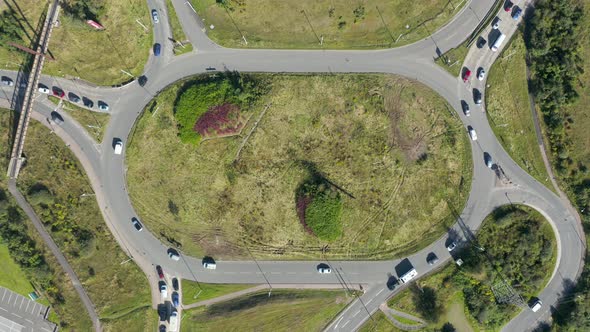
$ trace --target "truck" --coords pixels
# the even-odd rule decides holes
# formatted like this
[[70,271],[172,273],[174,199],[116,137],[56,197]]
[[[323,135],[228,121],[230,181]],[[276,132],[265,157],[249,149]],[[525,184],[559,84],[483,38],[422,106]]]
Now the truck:
[[169,323],[169,328],[168,330],[172,332],[176,332],[178,329],[178,313],[176,310],[171,313]]
[[503,42],[505,40],[506,36],[505,34],[501,33],[497,38],[493,44],[491,48],[492,51],[495,52],[497,51]]

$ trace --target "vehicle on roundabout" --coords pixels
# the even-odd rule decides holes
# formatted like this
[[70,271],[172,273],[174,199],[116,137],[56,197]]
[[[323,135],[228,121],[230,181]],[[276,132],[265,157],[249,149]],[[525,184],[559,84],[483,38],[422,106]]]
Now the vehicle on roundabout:
[[159,17],[156,9],[152,9],[152,11],[151,12],[154,23],[159,23]]
[[167,252],[168,255],[170,259],[174,261],[178,261],[180,260],[180,256],[178,252],[174,249],[173,248],[169,248]]
[[322,263],[317,266],[317,270],[319,274],[330,274],[332,271],[328,264]]
[[539,298],[532,303],[530,307],[533,312],[536,312],[541,309],[542,305],[542,302]]
[[114,143],[113,142],[114,153],[117,155],[121,155],[122,153],[123,148],[123,144],[122,140],[118,138],[115,138],[113,139]]
[[478,75],[477,76],[478,80],[482,81],[485,77],[486,72],[485,71],[483,67],[480,67],[478,71]]
[[162,298],[164,299],[168,297],[168,288],[165,282],[164,281],[160,281],[159,284],[159,288]]
[[436,264],[439,260],[437,256],[434,252],[430,252],[427,257],[427,261],[428,265],[432,266]]
[[106,103],[102,101],[98,101],[98,106],[99,110],[104,111],[108,111],[109,109],[108,103],[107,105]]
[[453,241],[447,246],[447,250],[450,252],[454,250],[455,248],[456,250],[457,244],[455,241]]
[[139,232],[143,230],[142,224],[141,224],[137,218],[133,217],[131,220],[132,224],[137,231]]
[[475,130],[470,126],[468,126],[468,132],[471,139],[471,140],[476,141],[477,139],[477,135]]
[[463,72],[463,76],[462,78],[464,83],[468,82],[469,79],[471,75],[471,71],[469,69],[465,69],[464,74]]
[[160,279],[164,279],[164,274],[161,266],[159,265],[157,265],[156,268],[157,273]]
[[202,265],[205,269],[214,270],[216,269],[216,263],[214,259],[210,257],[206,256],[207,257],[204,257],[202,261]]
[[465,100],[461,100],[462,109],[464,113],[465,116],[469,117],[470,115],[470,109],[468,104]]
[[64,119],[63,118],[60,114],[55,111],[52,111],[50,115],[52,120],[55,124],[60,125],[64,123]]
[[387,284],[387,288],[392,291],[399,285],[399,281],[396,277],[392,276],[391,275],[388,279]]

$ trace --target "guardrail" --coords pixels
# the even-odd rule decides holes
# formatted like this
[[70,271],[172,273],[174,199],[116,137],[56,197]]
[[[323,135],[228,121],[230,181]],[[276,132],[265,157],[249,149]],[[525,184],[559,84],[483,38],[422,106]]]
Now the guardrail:
[[[36,49],[38,53],[35,56],[28,79],[26,82],[27,85],[21,107],[18,126],[16,131],[9,165],[7,175],[10,178],[17,178],[23,161],[22,154],[23,149],[31,113],[32,109],[34,93],[41,73],[45,58],[52,29],[59,13],[59,5],[58,0],[54,0],[54,2],[50,5],[44,26],[41,32]],[[17,85],[16,89],[20,88]]]

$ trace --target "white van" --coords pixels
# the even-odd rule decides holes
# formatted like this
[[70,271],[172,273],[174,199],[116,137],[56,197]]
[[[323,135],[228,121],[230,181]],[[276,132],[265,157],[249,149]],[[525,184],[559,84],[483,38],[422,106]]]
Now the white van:
[[176,332],[178,329],[178,313],[177,311],[173,311],[171,314],[169,322],[169,328],[168,330],[172,332]]
[[506,37],[506,35],[502,33],[503,34],[500,34],[490,49],[494,52],[496,52],[499,48],[505,39]]
[[120,155],[122,152],[123,146],[123,142],[121,140],[117,140],[114,147],[114,152],[116,155]]

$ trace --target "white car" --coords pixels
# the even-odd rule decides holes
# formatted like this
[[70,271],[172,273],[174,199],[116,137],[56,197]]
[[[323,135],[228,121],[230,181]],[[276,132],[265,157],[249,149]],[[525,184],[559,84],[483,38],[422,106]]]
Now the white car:
[[496,17],[493,23],[492,27],[495,31],[496,30],[499,28],[499,23],[500,25],[501,19],[498,17]]
[[98,105],[99,110],[104,111],[108,111],[109,109],[109,108],[108,104],[105,103],[101,101],[100,102],[99,100]]
[[535,301],[531,307],[531,309],[533,312],[537,312],[542,306],[542,301],[540,300],[536,300],[538,301]]
[[203,262],[203,266],[205,269],[209,269],[214,270],[216,269],[216,263],[212,262]]
[[4,85],[9,86],[13,86],[14,84],[12,80],[10,78],[6,77],[2,77],[1,82]]
[[168,292],[167,285],[163,282],[161,282],[160,285],[160,291],[162,298],[167,298],[168,294]]
[[116,155],[120,155],[122,152],[123,146],[123,142],[120,140],[118,140],[115,144],[114,148],[114,152]]
[[482,81],[484,78],[486,73],[484,69],[480,67],[479,71],[477,76],[478,80]]
[[473,128],[469,128],[469,135],[472,140],[475,141],[477,140],[477,135],[474,129]]
[[159,23],[159,19],[158,14],[156,9],[152,9],[152,12],[151,12],[154,23]]
[[38,89],[39,92],[45,94],[50,94],[50,90],[46,87],[40,86]]
[[456,242],[452,241],[454,242],[452,242],[447,246],[447,250],[450,252],[454,250],[457,246]]
[[318,273],[323,274],[330,274],[332,272],[331,269],[332,268],[326,267],[320,267],[316,270],[318,270]]

